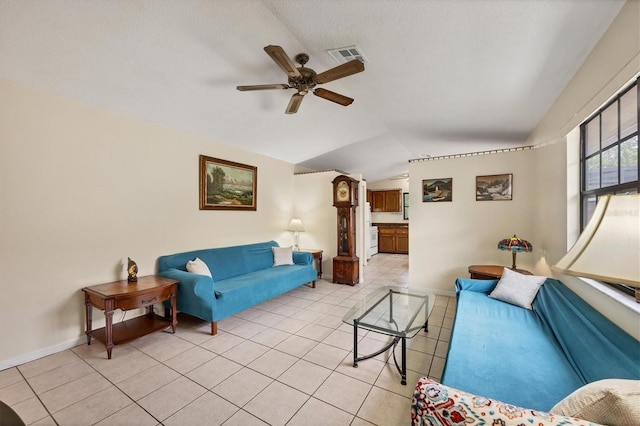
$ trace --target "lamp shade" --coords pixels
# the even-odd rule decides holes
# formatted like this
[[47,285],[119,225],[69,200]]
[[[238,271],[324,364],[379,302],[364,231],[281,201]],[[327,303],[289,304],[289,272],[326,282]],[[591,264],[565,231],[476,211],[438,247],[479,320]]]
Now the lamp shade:
[[563,258],[554,265],[553,269],[564,274],[631,286],[636,288],[640,287],[640,194],[629,194],[627,195],[607,195],[599,198],[596,208],[591,219],[574,245]]
[[298,232],[303,232],[305,231],[304,226],[302,220],[297,218],[292,218],[287,228],[287,231]]
[[497,247],[501,250],[506,250],[514,252],[532,252],[533,250],[532,244],[527,241],[523,239],[518,237],[514,233],[514,236],[509,238],[504,239],[499,242]]
[[501,250],[506,250],[512,252],[512,265],[511,269],[518,271],[516,264],[516,254],[519,252],[532,252],[533,250],[532,244],[527,241],[523,239],[518,237],[514,234],[513,236],[499,241],[497,248]]

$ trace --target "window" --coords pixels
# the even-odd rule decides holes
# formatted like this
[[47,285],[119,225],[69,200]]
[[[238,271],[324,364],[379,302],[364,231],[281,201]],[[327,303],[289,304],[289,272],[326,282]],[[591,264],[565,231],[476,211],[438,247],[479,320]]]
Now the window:
[[409,206],[409,193],[405,192],[404,194],[403,192],[403,218],[404,220],[408,220],[409,218],[408,214]]
[[[640,95],[639,84],[640,76],[633,83],[625,88],[608,103],[586,120],[580,127],[581,208],[581,232],[590,220],[599,197],[608,194],[640,193],[638,146],[639,99]],[[633,295],[632,287],[615,286]]]

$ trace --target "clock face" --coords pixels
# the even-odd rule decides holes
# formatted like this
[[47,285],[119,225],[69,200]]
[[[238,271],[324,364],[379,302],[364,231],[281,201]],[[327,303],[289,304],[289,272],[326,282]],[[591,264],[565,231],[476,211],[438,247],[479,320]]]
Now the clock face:
[[337,186],[336,195],[336,200],[341,202],[348,201],[349,201],[349,187],[346,181],[340,181]]

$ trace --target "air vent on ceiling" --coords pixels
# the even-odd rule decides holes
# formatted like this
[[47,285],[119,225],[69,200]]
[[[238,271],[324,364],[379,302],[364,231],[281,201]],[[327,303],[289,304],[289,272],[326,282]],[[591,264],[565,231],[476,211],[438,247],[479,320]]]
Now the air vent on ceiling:
[[359,47],[354,45],[350,46],[333,49],[329,49],[327,52],[340,64],[348,62],[354,59],[357,59],[364,63],[368,63],[368,61],[362,53]]

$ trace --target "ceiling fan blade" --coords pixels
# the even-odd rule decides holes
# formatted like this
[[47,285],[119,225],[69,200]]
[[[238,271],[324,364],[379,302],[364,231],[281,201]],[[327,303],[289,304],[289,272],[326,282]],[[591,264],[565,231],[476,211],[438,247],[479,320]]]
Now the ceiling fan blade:
[[293,95],[292,96],[285,112],[287,114],[292,114],[296,113],[304,97],[305,96],[298,93],[297,93]]
[[313,91],[315,95],[344,106],[347,106],[353,103],[354,99],[345,96],[322,88],[318,88]]
[[289,86],[285,84],[266,84],[262,85],[253,85],[237,86],[237,90],[242,91],[262,90],[279,89],[289,89]]
[[269,55],[278,66],[290,77],[301,77],[301,75],[294,63],[291,60],[282,47],[273,45],[268,46],[264,47],[265,52]]
[[353,74],[358,73],[364,71],[364,65],[359,59],[355,59],[346,63],[333,68],[326,71],[317,75],[316,81],[320,84],[326,83],[334,80],[349,76]]

